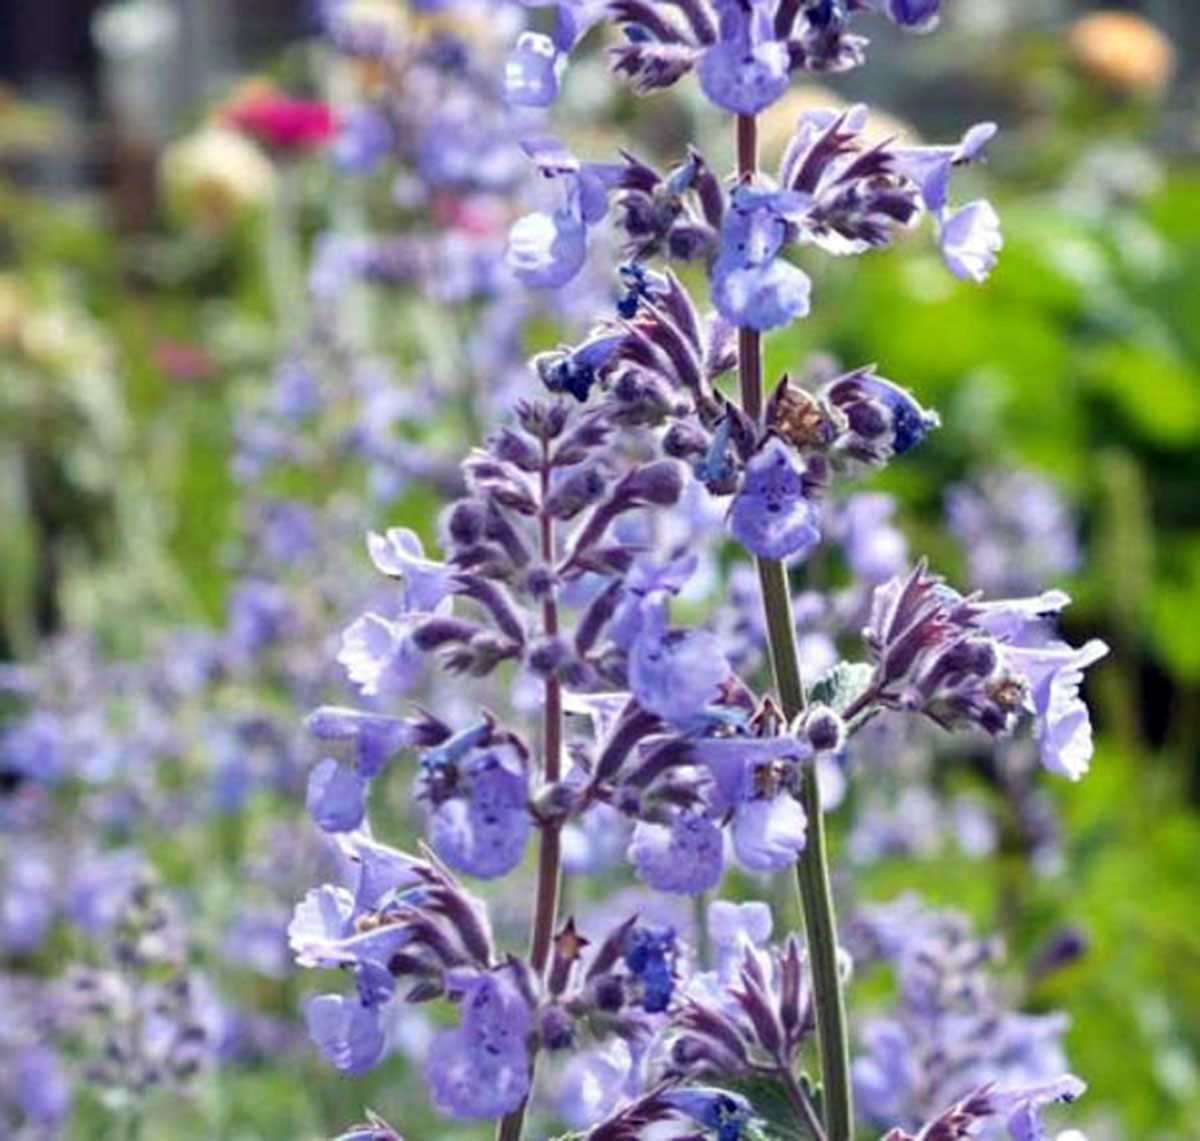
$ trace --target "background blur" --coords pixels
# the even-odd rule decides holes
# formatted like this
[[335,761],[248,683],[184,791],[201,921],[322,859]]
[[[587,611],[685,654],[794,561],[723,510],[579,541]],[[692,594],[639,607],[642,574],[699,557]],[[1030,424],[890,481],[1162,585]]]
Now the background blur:
[[[1091,1083],[1085,1116],[1092,1139],[1200,1137],[1200,446],[1200,5],[1184,0],[1102,6],[1145,16],[1145,23],[1080,21],[1095,5],[1040,0],[958,0],[934,37],[873,55],[872,67],[829,86],[840,98],[864,98],[924,138],[949,137],[981,117],[1003,126],[989,165],[970,176],[995,202],[1005,224],[1006,249],[987,289],[956,288],[920,246],[816,270],[821,312],[769,344],[779,371],[817,350],[873,361],[941,412],[944,426],[917,460],[888,474],[914,548],[965,574],[971,545],[946,524],[947,489],[965,481],[986,489],[1031,533],[1028,560],[1057,557],[1039,540],[1028,478],[1049,489],[1082,553],[1061,561],[1074,599],[1067,634],[1103,636],[1115,650],[1091,688],[1101,735],[1093,770],[1077,787],[1052,786],[1053,842],[1005,833],[982,860],[939,849],[872,862],[862,890],[884,896],[908,885],[1002,928],[1018,965],[1076,939],[1068,967],[1027,980],[1033,1004],[1069,1013],[1071,1066]],[[53,679],[64,639],[81,637],[113,661],[132,663],[169,629],[207,630],[227,621],[235,599],[246,480],[237,468],[239,424],[266,387],[290,335],[278,279],[280,258],[305,257],[328,209],[320,157],[266,159],[299,193],[291,253],[271,247],[278,219],[251,211],[218,232],[182,221],[162,156],[256,74],[298,91],[322,94],[306,6],[281,0],[0,1],[0,664],[44,663]],[[383,1111],[403,1103],[386,1076],[341,1080],[280,1028],[280,1052],[265,1046],[225,1073],[155,1102],[153,1136],[327,1136],[371,1104]],[[281,843],[308,827],[300,793],[247,806],[190,840],[159,818],[123,826],[164,882],[190,890],[217,852]],[[0,939],[4,996],[90,955],[83,935],[63,934],[34,949]],[[296,998],[288,970],[265,957],[230,984],[243,1002],[289,1026]],[[645,147],[666,150],[703,128],[691,107],[665,103],[629,126]],[[63,1129],[77,1137],[119,1136],[112,1108],[85,1091]],[[406,490],[387,519],[432,533],[433,496]],[[385,311],[391,357],[402,364],[422,354],[401,306]],[[211,966],[236,912],[215,903],[202,961]],[[227,865],[225,897],[258,888],[243,864]],[[18,845],[0,843],[11,894]],[[771,115],[780,138],[800,102]],[[21,783],[0,764],[0,801]],[[238,692],[223,699],[244,710],[265,699]]]

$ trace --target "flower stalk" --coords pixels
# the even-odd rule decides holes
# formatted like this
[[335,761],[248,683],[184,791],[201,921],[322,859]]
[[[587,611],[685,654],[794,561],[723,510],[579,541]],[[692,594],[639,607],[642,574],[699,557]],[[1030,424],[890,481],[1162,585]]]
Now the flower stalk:
[[[853,1135],[853,1116],[846,1014],[838,961],[837,927],[829,876],[823,814],[815,764],[803,767],[800,796],[808,821],[807,843],[797,859],[796,872],[808,943],[824,1091],[823,1104],[828,1141],[848,1141]],[[781,706],[789,722],[804,711],[806,700],[800,669],[786,568],[781,561],[756,557],[756,562],[761,589],[773,672]],[[763,413],[762,333],[745,326],[739,330],[739,382],[743,411],[757,421]],[[739,180],[754,178],[758,168],[757,123],[755,115],[736,116],[736,147]]]
[[[540,838],[536,894],[530,953],[530,967],[538,980],[544,980],[549,959],[557,916],[561,874],[561,824],[556,820],[542,822]],[[545,785],[552,785],[561,780],[563,745],[563,710],[561,681],[555,676],[549,676],[544,683],[544,704],[542,730],[542,777]],[[541,556],[548,569],[555,565],[554,521],[548,509],[551,467],[548,441],[543,446],[539,516]],[[503,1118],[497,1128],[497,1141],[520,1141],[528,1102],[527,1096],[517,1108]],[[558,603],[552,586],[543,603],[542,616],[544,633],[547,638],[557,637],[559,630]],[[531,1055],[531,1091],[537,1056],[534,1051]]]

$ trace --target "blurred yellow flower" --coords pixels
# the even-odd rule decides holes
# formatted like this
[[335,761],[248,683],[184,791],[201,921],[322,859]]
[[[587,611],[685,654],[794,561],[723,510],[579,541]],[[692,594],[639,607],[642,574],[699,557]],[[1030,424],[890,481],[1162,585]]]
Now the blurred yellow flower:
[[224,232],[269,200],[274,191],[275,171],[270,161],[256,145],[239,132],[219,126],[209,126],[172,144],[163,151],[159,166],[160,185],[169,209],[185,226],[209,232]]
[[1100,11],[1081,18],[1071,27],[1067,40],[1068,53],[1073,62],[1091,79],[1123,94],[1132,95],[1161,95],[1169,85],[1175,71],[1176,59],[1174,48],[1160,30],[1140,15],[1121,11]]

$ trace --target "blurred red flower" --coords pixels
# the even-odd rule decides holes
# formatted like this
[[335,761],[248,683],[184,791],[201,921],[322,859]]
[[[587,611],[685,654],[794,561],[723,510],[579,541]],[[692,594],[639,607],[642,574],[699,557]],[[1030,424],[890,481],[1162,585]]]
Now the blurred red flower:
[[294,98],[273,90],[251,90],[226,107],[221,116],[224,122],[237,128],[278,152],[289,154],[307,153],[323,146],[336,131],[336,120],[331,108],[324,102]]

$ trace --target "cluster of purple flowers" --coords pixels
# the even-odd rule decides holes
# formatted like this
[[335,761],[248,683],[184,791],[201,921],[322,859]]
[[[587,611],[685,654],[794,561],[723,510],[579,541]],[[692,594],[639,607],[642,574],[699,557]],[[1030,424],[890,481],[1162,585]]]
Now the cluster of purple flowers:
[[774,179],[758,172],[742,176],[732,187],[722,186],[705,157],[693,148],[681,164],[665,174],[628,154],[618,163],[580,161],[555,139],[538,137],[523,144],[541,174],[562,186],[562,204],[551,213],[532,213],[519,220],[509,234],[508,263],[521,282],[538,289],[560,289],[586,264],[589,232],[612,211],[624,239],[623,251],[634,268],[656,254],[677,262],[701,261],[709,268],[714,304],[723,318],[735,325],[765,332],[809,314],[811,283],[805,272],[784,255],[810,245],[839,256],[888,246],[926,212],[936,218],[942,255],[956,277],[985,281],[1002,244],[997,216],[987,201],[976,201],[953,210],[948,204],[951,171],[978,159],[997,128],[988,122],[976,125],[955,146],[905,146],[893,141],[867,142],[868,109],[860,105],[847,111],[808,111],[801,115]]
[[859,963],[884,962],[895,972],[900,994],[894,1011],[866,1022],[862,1030],[864,1049],[853,1070],[863,1116],[880,1126],[900,1122],[889,1138],[957,1136],[1001,1137],[1004,1126],[1015,1141],[1033,1141],[1046,1135],[1037,1122],[1041,1105],[1075,1100],[1084,1090],[1083,1082],[1065,1075],[1066,1063],[1062,1040],[1068,1026],[1062,1016],[1020,1014],[1006,1009],[991,975],[1002,951],[996,940],[975,940],[961,915],[933,910],[909,896],[890,904],[869,909],[858,918],[853,937],[862,942]]
[[[22,845],[5,862],[0,931],[6,953],[34,954],[61,918],[108,942],[114,967],[74,976],[68,1026],[39,1027],[19,994],[0,1044],[0,1115],[52,1129],[69,1109],[67,1068],[49,1042],[90,1022],[96,1080],[133,1101],[270,1036],[263,1025],[238,1044],[134,843],[140,819],[235,813],[261,790],[301,799],[317,827],[303,845],[283,827],[239,871],[253,898],[229,916],[222,958],[276,980],[288,951],[323,982],[302,1008],[311,1040],[336,1069],[360,1075],[399,1050],[417,1057],[432,1107],[450,1119],[499,1121],[500,1138],[519,1141],[528,1115],[606,1141],[652,1136],[755,1138],[781,1103],[794,1134],[847,1141],[854,1121],[829,1033],[850,967],[887,959],[899,980],[896,1010],[862,1024],[852,1078],[861,1117],[897,1141],[963,1136],[1039,1138],[1043,1108],[1083,1092],[1061,1051],[1062,1020],[1007,1011],[986,973],[995,951],[955,918],[906,903],[865,913],[841,947],[802,873],[807,936],[774,930],[786,908],[707,896],[776,893],[771,878],[796,865],[824,874],[823,815],[851,785],[871,785],[875,754],[927,724],[1005,742],[1028,723],[1042,768],[1078,780],[1091,762],[1093,730],[1079,687],[1105,645],[1068,646],[1053,631],[1066,594],[1002,575],[1008,551],[1063,530],[1049,506],[1036,527],[999,538],[996,500],[1039,501],[1038,485],[951,496],[952,526],[969,546],[972,583],[1007,601],[957,591],[911,559],[890,498],[846,486],[910,454],[939,423],[912,393],[867,364],[846,371],[821,360],[762,389],[758,336],[809,314],[812,282],[798,262],[811,246],[839,256],[887,247],[928,213],[952,274],[983,282],[1002,243],[990,204],[950,205],[951,173],[981,157],[995,127],[979,123],[954,146],[916,146],[870,137],[865,107],[802,114],[772,178],[743,147],[735,179],[694,147],[672,168],[623,153],[613,162],[584,161],[545,130],[570,54],[601,24],[617,29],[609,63],[643,95],[695,74],[704,95],[746,129],[802,75],[853,69],[867,56],[857,18],[874,13],[915,32],[937,23],[938,0],[565,0],[501,6],[473,0],[414,0],[407,30],[370,5],[326,0],[317,7],[328,47],[372,76],[341,116],[333,163],[350,179],[385,179],[404,228],[384,234],[335,225],[317,244],[310,283],[316,313],[238,422],[234,474],[246,490],[235,580],[221,634],[177,636],[137,670],[78,668],[75,680],[52,659],[5,682],[29,708],[0,730],[1,814],[26,836],[44,829],[56,788],[83,789],[84,815],[122,847]],[[395,287],[471,318],[451,363],[416,365],[404,385],[348,331],[361,285]],[[414,490],[444,498],[435,544],[403,525],[367,535],[367,561],[348,542]],[[426,843],[406,852],[380,839],[395,780],[407,780]],[[787,570],[837,547],[853,586],[792,596]],[[530,883],[532,939],[528,955],[507,950],[517,907],[489,883]],[[303,469],[332,484],[363,471],[365,491],[312,502],[291,491]],[[561,890],[562,879],[600,873],[639,881],[623,899]],[[864,812],[849,845],[856,860],[889,851],[890,832]],[[524,361],[529,321],[551,317],[573,341]],[[341,1139],[394,1141],[401,1135],[374,1115]],[[492,426],[461,463],[459,419]],[[611,218],[621,249],[615,284],[602,271]],[[198,764],[206,793],[159,776]],[[323,877],[282,919],[278,898]],[[1055,574],[1074,566],[1070,544],[1052,549]],[[816,1043],[824,1084],[800,1072]],[[291,706],[310,708],[303,747]],[[787,693],[788,654],[805,676]],[[863,661],[841,659],[860,630]],[[0,976],[5,995],[32,981]],[[726,605],[696,621],[714,595]]]
[[[503,389],[463,393],[463,379],[431,371],[401,383],[393,366],[356,339],[344,306],[331,307],[319,248],[313,275],[313,314],[265,384],[240,390],[231,473],[240,490],[226,614],[219,629],[168,628],[148,636],[137,657],[113,657],[76,635],[49,643],[34,663],[4,669],[0,737],[0,944],[6,989],[37,992],[28,1004],[14,1000],[0,1060],[0,1131],[57,1127],[70,1110],[72,1085],[81,1076],[124,1091],[116,1113],[135,1113],[150,1089],[191,1071],[289,1055],[305,1040],[303,1029],[257,1007],[251,993],[270,995],[288,976],[288,904],[329,860],[319,837],[262,822],[265,814],[303,800],[310,748],[292,712],[345,692],[341,672],[324,646],[328,631],[367,603],[377,587],[350,544],[381,508],[420,486],[454,494],[463,488],[458,465],[408,427],[453,407],[447,443],[458,451],[457,415],[473,401],[482,414]],[[458,70],[443,66],[466,42],[449,28],[405,49],[395,72],[421,100],[385,102],[415,115],[382,131],[367,113],[348,118],[336,159],[351,177],[391,169],[410,230],[364,246],[385,265],[365,279],[434,293],[441,301],[484,298],[489,306],[463,347],[473,369],[517,375],[521,329],[533,307],[493,288],[510,210],[502,204],[528,172],[516,152],[481,185],[438,166],[446,123],[417,140],[411,133],[454,86],[462,121],[477,121],[469,96],[483,102],[492,85],[486,67],[464,55]],[[140,982],[115,967],[42,980],[43,971],[59,967],[57,946],[68,936],[93,963],[128,958],[118,934],[132,902],[153,878],[165,829],[200,852],[217,837],[244,836],[244,857],[230,851],[228,873],[244,886],[233,899],[188,883],[205,905],[189,907],[170,988]],[[355,50],[368,59],[372,29],[359,15],[341,29],[365,34]],[[128,1026],[146,1026],[146,1049],[130,1052]],[[435,213],[446,225],[439,241],[422,240]],[[409,247],[402,273],[387,252]],[[373,138],[380,148],[370,164],[362,152]],[[328,485],[308,495],[313,471]],[[460,153],[477,159],[480,136]],[[351,156],[353,132],[361,131],[357,161]],[[263,985],[242,986],[246,972]],[[346,797],[344,782],[328,795]]]
[[[318,708],[308,726],[330,754],[310,772],[308,809],[341,850],[341,879],[311,891],[295,912],[290,939],[301,966],[344,969],[351,987],[309,1001],[309,1030],[333,1064],[356,1073],[381,1062],[397,1006],[443,1001],[458,1012],[429,1048],[424,1072],[434,1107],[451,1117],[501,1120],[499,1137],[519,1138],[527,1113],[548,1110],[595,1139],[645,1136],[668,1124],[728,1140],[754,1134],[762,1107],[733,1088],[739,1078],[765,1079],[783,1094],[800,1130],[843,1140],[849,1128],[797,1073],[801,1047],[818,1028],[828,1084],[838,1078],[827,1035],[839,948],[817,929],[770,946],[772,912],[763,904],[712,903],[705,932],[609,912],[594,922],[559,912],[559,877],[627,863],[649,889],[694,897],[719,889],[731,864],[754,876],[825,856],[810,850],[812,780],[845,779],[859,735],[900,714],[1004,738],[1031,721],[1044,768],[1078,779],[1091,759],[1091,724],[1079,691],[1083,670],[1106,652],[1096,640],[1076,650],[1055,638],[1050,621],[1068,601],[1060,591],[1002,603],[959,593],[909,559],[885,497],[839,494],[842,481],[907,455],[939,421],[908,392],[869,366],[780,378],[765,400],[753,395],[756,336],[808,314],[810,281],[788,254],[809,244],[840,255],[883,247],[926,212],[936,219],[943,256],[955,276],[983,281],[1001,244],[996,214],[986,202],[949,206],[951,171],[980,157],[995,128],[981,123],[950,147],[866,141],[866,109],[802,115],[774,180],[744,163],[732,184],[696,149],[668,172],[624,153],[617,162],[587,162],[540,129],[521,144],[558,198],[553,208],[521,217],[508,234],[507,266],[524,285],[559,291],[578,278],[611,213],[623,240],[616,308],[577,342],[536,356],[530,365],[551,399],[523,399],[461,466],[463,489],[439,518],[440,558],[404,527],[369,536],[369,559],[396,589],[344,630],[337,655],[363,706]],[[560,91],[566,59],[593,26],[610,22],[625,34],[610,60],[642,92],[669,86],[694,69],[709,100],[746,122],[783,96],[793,73],[843,70],[863,62],[866,42],[850,28],[858,12],[874,8],[910,30],[932,27],[939,4],[766,0],[552,3],[554,32],[522,31],[503,70],[507,100],[519,108],[545,108]],[[916,1044],[982,960],[959,928],[930,921],[894,950],[908,1003],[870,1042],[858,1069],[865,1115],[902,1137],[960,1136],[999,1120],[1018,1141],[1039,1135],[1042,1108],[1083,1090],[1048,1045],[1060,1031],[997,1015],[974,981],[962,1018],[979,1040],[979,1055],[926,1083],[920,1067],[941,1065],[936,1042],[902,1074],[879,1051]],[[737,587],[734,629],[672,622],[722,537],[713,524],[723,516],[729,538],[758,559],[764,600],[779,564],[807,559],[832,538],[862,587],[855,599],[813,600],[811,614],[859,620],[869,661],[839,662],[832,638],[815,634],[809,651],[827,656],[795,708],[754,684],[768,644],[779,674],[779,612],[760,618],[753,586]],[[531,844],[538,849],[532,944],[528,958],[499,950],[487,906],[460,882],[521,875]],[[408,756],[429,848],[414,856],[378,842],[370,824],[371,787]],[[504,712],[387,708],[429,682],[430,665],[477,686],[496,678],[508,691]],[[714,312],[707,313],[672,267],[690,261],[706,266]],[[729,399],[723,377],[739,368],[744,401]],[[361,1135],[394,1135],[380,1122]]]

